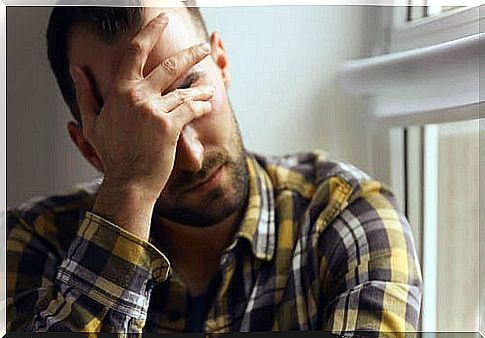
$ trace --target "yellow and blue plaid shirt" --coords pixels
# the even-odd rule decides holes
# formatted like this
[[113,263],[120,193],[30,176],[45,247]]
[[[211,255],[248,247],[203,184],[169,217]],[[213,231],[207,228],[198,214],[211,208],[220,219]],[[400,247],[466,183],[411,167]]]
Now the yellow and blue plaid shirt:
[[[236,331],[305,330],[323,330],[335,333],[366,331],[377,332],[376,337],[417,330],[422,290],[422,278],[410,226],[389,189],[348,163],[328,159],[322,151],[278,157],[264,157],[248,153],[246,162],[249,172],[249,200],[237,234],[222,256],[220,266],[220,280],[203,322],[204,332],[220,333]],[[34,200],[17,208],[9,209],[7,215],[7,330],[109,332],[182,332],[187,326],[187,288],[170,266],[166,257],[153,243],[145,242],[89,211],[94,201],[96,188],[95,184],[83,186],[73,193]]]

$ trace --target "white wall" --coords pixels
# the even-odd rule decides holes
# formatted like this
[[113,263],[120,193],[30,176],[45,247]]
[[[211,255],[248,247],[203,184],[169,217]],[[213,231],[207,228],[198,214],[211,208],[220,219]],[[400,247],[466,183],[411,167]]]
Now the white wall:
[[50,9],[46,7],[7,7],[7,206],[15,205],[33,196],[62,192],[76,181],[95,177],[97,173],[85,163],[69,139],[66,126],[70,116],[48,64],[45,40],[45,35]]
[[[339,92],[334,81],[334,72],[337,66],[346,60],[366,56],[371,49],[370,43],[375,37],[374,8],[357,6],[274,6],[270,7],[235,7],[202,9],[209,29],[219,31],[228,50],[233,81],[230,96],[239,121],[247,148],[265,154],[280,154],[317,148],[327,149],[333,156],[346,159],[364,168],[368,168],[366,120],[363,103]],[[69,117],[68,108],[64,103],[48,65],[44,37],[50,9],[46,7],[8,7],[7,15],[7,205],[15,205],[33,196],[65,191],[70,185],[96,176],[96,172],[87,165],[69,141],[65,127]]]
[[280,154],[317,148],[323,148],[340,157],[344,157],[366,167],[365,131],[362,125],[365,120],[362,103],[341,94],[334,83],[334,71],[344,60],[363,56],[369,47],[367,43],[371,31],[366,26],[366,18],[373,7],[351,6],[273,6],[269,7],[231,7],[202,9],[209,31],[220,31],[229,53],[234,83],[230,93],[248,148],[268,154]]

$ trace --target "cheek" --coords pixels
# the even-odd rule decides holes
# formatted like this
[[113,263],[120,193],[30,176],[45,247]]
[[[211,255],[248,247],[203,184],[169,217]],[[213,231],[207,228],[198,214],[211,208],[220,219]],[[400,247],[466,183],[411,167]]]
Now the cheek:
[[202,84],[207,85],[211,85],[215,87],[215,94],[210,100],[213,107],[213,112],[208,115],[209,116],[224,114],[227,109],[228,105],[227,93],[225,85],[219,69],[213,62],[209,57],[201,62],[201,70],[206,73],[206,78],[204,79]]
[[209,100],[211,102],[212,108],[212,112],[209,114],[210,116],[215,115],[214,117],[219,117],[225,113],[226,108],[226,104],[223,104],[226,102],[227,98],[226,94],[223,88],[217,88],[215,93],[213,97]]
[[215,88],[215,95],[209,100],[212,105],[212,112],[199,119],[194,123],[201,139],[206,145],[213,144],[211,145],[223,146],[230,143],[232,128],[232,111],[228,100],[226,88],[222,77],[218,68],[211,64],[208,58],[201,63],[204,72],[206,72],[207,76],[201,84],[213,85]]
[[197,121],[196,127],[199,132],[199,136],[207,143],[221,145],[227,143],[230,138],[232,121],[232,113],[227,98],[226,92],[224,87],[222,88],[216,86],[216,93],[210,101],[212,105],[212,112]]

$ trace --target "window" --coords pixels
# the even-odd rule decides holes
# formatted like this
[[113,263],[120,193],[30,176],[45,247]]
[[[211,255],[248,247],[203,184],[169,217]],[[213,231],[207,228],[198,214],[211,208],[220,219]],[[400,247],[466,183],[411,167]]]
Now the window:
[[461,6],[441,6],[439,1],[428,0],[420,1],[410,0],[409,6],[407,8],[407,21],[414,21],[423,18],[431,17],[452,11],[461,8]]
[[480,249],[479,192],[480,159],[485,164],[479,153],[480,139],[485,139],[484,129],[479,126],[484,120],[479,108],[483,98],[479,86],[480,52],[484,47],[484,7],[441,6],[435,1],[412,1],[409,7],[393,7],[383,11],[383,21],[393,21],[388,27],[388,39],[379,46],[380,54],[370,58],[350,61],[338,72],[338,79],[343,89],[357,95],[366,96],[369,102],[369,122],[371,126],[370,155],[374,175],[389,183],[394,190],[412,226],[423,270],[424,288],[420,330],[425,331],[477,331],[485,326],[479,316],[480,296],[479,279],[485,272],[479,268]]
[[476,331],[478,326],[478,311],[479,285],[478,281],[479,269],[479,184],[479,136],[484,136],[479,127],[482,120],[473,119],[457,122],[400,127],[403,146],[404,197],[403,206],[413,228],[418,244],[424,279],[424,289],[422,313],[422,330],[427,331]]

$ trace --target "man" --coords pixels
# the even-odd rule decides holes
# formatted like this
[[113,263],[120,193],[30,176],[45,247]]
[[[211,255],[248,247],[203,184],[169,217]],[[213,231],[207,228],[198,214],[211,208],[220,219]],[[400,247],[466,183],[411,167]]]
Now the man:
[[68,124],[69,135],[83,156],[103,174],[103,180],[66,195],[36,201],[8,211],[8,254],[7,258],[8,330],[110,332],[212,332],[290,330],[327,330],[335,333],[369,331],[383,335],[417,329],[421,296],[421,275],[409,225],[388,189],[351,165],[327,159],[321,152],[266,158],[246,152],[226,91],[230,84],[229,61],[219,34],[208,35],[197,8],[178,7],[172,8],[56,8],[52,13],[47,34],[49,58],[62,93],[76,121]]

